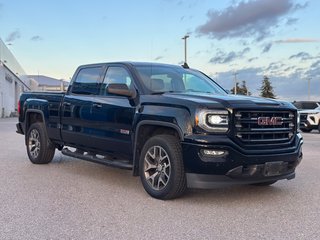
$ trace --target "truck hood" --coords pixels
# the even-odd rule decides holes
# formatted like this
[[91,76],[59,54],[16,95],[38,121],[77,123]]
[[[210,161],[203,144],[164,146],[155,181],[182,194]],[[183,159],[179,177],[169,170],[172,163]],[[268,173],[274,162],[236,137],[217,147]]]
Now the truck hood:
[[209,93],[196,93],[190,92],[192,93],[167,93],[163,94],[163,98],[164,97],[172,100],[169,102],[184,102],[188,104],[194,104],[203,105],[207,107],[213,107],[236,108],[241,108],[248,107],[252,108],[257,107],[269,107],[273,108],[282,107],[286,107],[295,108],[293,105],[287,102],[271,99],[255,97],[244,96],[238,95],[216,95]]

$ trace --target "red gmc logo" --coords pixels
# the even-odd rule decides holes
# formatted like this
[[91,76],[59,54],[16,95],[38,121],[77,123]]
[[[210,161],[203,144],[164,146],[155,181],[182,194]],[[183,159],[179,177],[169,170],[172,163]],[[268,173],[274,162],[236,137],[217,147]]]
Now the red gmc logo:
[[257,124],[261,126],[274,125],[282,125],[283,123],[283,119],[280,117],[259,117],[257,121],[259,123]]

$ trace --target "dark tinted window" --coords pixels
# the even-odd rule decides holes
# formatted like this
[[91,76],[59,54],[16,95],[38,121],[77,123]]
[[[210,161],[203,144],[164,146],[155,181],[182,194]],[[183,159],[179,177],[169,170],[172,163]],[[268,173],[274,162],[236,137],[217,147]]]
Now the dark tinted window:
[[104,95],[108,94],[106,90],[109,84],[112,83],[125,84],[130,88],[132,81],[130,75],[126,69],[122,67],[109,67],[103,81],[102,90],[102,94]]
[[296,108],[301,109],[314,109],[318,107],[319,105],[315,102],[296,102],[292,103],[294,104]]
[[98,93],[100,86],[100,78],[102,71],[102,67],[90,67],[88,68],[84,68],[80,70],[72,86],[72,93],[79,94],[91,95],[98,94]]

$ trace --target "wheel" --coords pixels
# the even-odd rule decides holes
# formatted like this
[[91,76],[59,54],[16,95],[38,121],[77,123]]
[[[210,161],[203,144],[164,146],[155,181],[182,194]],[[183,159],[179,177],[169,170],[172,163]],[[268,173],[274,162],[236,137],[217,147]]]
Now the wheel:
[[272,180],[274,181],[269,181],[257,183],[250,184],[252,185],[257,186],[269,186],[277,182],[277,180]]
[[140,177],[144,188],[148,194],[155,198],[164,200],[177,198],[185,192],[187,186],[182,155],[181,145],[176,137],[169,135],[159,135],[151,138],[145,143],[140,156],[139,169]]
[[31,162],[35,164],[46,164],[51,162],[53,158],[55,152],[55,148],[48,138],[44,124],[40,122],[36,123],[33,123],[29,128],[27,132],[26,139],[26,145],[28,156]]
[[319,134],[320,132],[320,123],[319,121],[318,128]]
[[[303,132],[304,132],[308,133],[312,131],[312,129],[311,129],[301,128],[303,129],[299,129]],[[320,129],[319,130],[320,132]]]

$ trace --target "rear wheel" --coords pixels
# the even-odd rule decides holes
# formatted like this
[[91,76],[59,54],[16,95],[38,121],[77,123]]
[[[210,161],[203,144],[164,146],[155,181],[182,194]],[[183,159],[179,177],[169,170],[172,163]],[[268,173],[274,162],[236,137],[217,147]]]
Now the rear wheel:
[[147,193],[153,197],[159,199],[170,199],[177,198],[185,192],[186,188],[186,180],[182,156],[182,152],[180,143],[176,137],[169,135],[159,135],[153,137],[146,142],[141,153],[139,165],[140,175],[141,181]]
[[26,137],[26,144],[28,156],[31,162],[35,164],[46,164],[52,161],[55,152],[55,148],[48,138],[44,124],[40,122],[36,123],[33,123],[29,128]]
[[277,182],[277,180],[272,180],[274,181],[269,181],[257,183],[250,184],[252,185],[257,186],[269,186]]

